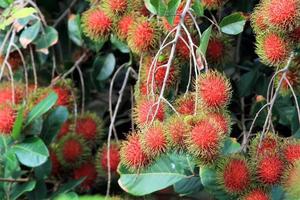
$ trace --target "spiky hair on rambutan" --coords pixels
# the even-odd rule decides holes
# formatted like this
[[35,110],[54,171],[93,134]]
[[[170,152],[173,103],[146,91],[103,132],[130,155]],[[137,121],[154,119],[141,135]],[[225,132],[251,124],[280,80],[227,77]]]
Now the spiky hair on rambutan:
[[79,188],[80,191],[84,191],[92,189],[95,185],[97,174],[95,166],[93,162],[92,162],[89,161],[82,164],[78,167],[74,169],[73,170],[73,177],[74,179],[78,179],[85,178],[78,188]]
[[299,188],[300,182],[300,161],[296,161],[293,165],[290,165],[285,169],[284,176],[282,183],[285,194],[286,199],[298,199],[300,196],[300,186]]
[[228,1],[226,0],[203,0],[201,1],[203,6],[207,9],[211,10],[215,10],[219,8]]
[[127,11],[128,5],[128,4],[130,0],[102,0],[101,3],[101,5],[103,9],[105,12],[106,13],[112,17],[114,17],[114,15],[120,15]]
[[268,132],[266,134],[262,136],[262,134],[261,133],[257,134],[255,138],[252,140],[250,145],[249,152],[250,156],[255,160],[257,160],[257,158],[265,156],[271,154],[276,154],[276,153],[281,151],[282,142],[276,133]]
[[230,116],[226,110],[222,111],[216,112],[208,112],[206,115],[206,117],[210,123],[211,123],[219,129],[224,135],[228,135],[230,133],[231,127],[231,118]]
[[129,8],[128,12],[137,12],[141,14],[142,16],[149,17],[150,13],[151,14],[148,10],[145,5],[144,0],[130,0],[128,3],[128,8]]
[[120,154],[120,163],[124,165],[125,167],[134,172],[135,172],[146,167],[149,163],[149,159],[148,157],[143,150],[140,141],[141,133],[139,133],[133,132],[128,135],[127,140],[123,141],[121,145]]
[[183,149],[186,147],[185,144],[185,138],[188,133],[191,129],[192,127],[185,121],[184,116],[173,115],[169,117],[165,123],[164,127],[164,131],[166,136],[167,142],[169,147],[172,148],[179,149],[177,150]]
[[145,17],[138,17],[130,27],[128,32],[128,36],[127,40],[129,48],[136,54],[140,54],[144,52],[148,52],[154,49],[158,44],[160,37],[161,34],[156,21],[154,20],[150,20],[150,21]]
[[128,34],[130,26],[133,24],[138,14],[136,13],[129,13],[131,14],[126,14],[121,17],[118,21],[114,29],[118,37],[121,41],[126,41],[128,37]]
[[263,14],[265,17],[265,23],[269,25],[270,28],[273,28],[282,31],[288,31],[292,30],[299,24],[300,14],[300,1],[298,0],[287,0],[283,1],[279,0],[268,0],[263,2]]
[[260,188],[257,188],[253,189],[242,197],[241,200],[271,200],[271,197],[264,189]]
[[72,129],[74,125],[72,125],[73,121],[72,123],[73,119],[69,118],[71,119],[69,119],[65,122],[62,125],[58,134],[57,135],[56,139],[58,140],[62,138],[62,137],[66,135],[70,132],[71,132],[75,131],[73,130]]
[[13,129],[14,124],[16,120],[17,113],[17,109],[11,104],[5,103],[7,104],[1,104],[0,107],[0,134],[9,135],[10,135]]
[[56,149],[50,149],[50,153],[51,169],[51,174],[55,176],[59,175],[59,172],[61,168],[61,165],[59,161],[58,161]]
[[142,129],[142,133],[140,139],[141,144],[143,150],[149,159],[154,159],[164,153],[167,149],[167,141],[166,136],[164,132],[164,128],[162,123],[159,121],[154,121],[153,124]]
[[82,29],[84,34],[92,40],[95,41],[102,41],[107,39],[111,32],[113,21],[109,16],[102,8],[98,7],[93,7],[86,11],[82,14]]
[[282,147],[283,145],[282,149],[285,160],[290,164],[292,164],[298,161],[300,161],[300,141],[296,139],[286,139],[283,144]]
[[[189,40],[186,34],[182,34],[179,38],[176,45],[176,52],[178,56],[181,60],[188,61],[190,59],[191,55],[191,51],[190,47]],[[194,38],[193,38],[193,40],[196,40]],[[194,42],[196,41],[194,41],[192,41]]]
[[267,186],[277,184],[281,182],[284,168],[285,168],[285,163],[281,157],[280,153],[273,154],[271,152],[269,155],[267,154],[261,157],[256,160],[252,159],[252,160],[255,164],[254,163],[255,167],[254,168],[256,172],[257,180],[261,183]]
[[252,172],[248,162],[245,157],[242,156],[238,154],[235,154],[228,157],[223,158],[217,162],[217,179],[219,183],[224,190],[230,194],[235,195],[240,194],[248,190],[252,180]]
[[263,4],[261,1],[254,9],[253,13],[251,15],[251,19],[250,17],[251,23],[251,25],[253,29],[254,33],[259,34],[262,32],[260,31],[265,31],[268,27],[268,26],[265,22],[265,17],[266,17],[263,11]]
[[195,98],[195,93],[189,92],[189,93],[179,96],[175,101],[174,106],[175,104],[175,108],[179,114],[180,113],[182,115],[193,115],[195,111],[195,103],[196,105]]
[[76,119],[73,130],[74,130],[76,134],[81,135],[89,144],[93,146],[99,143],[103,134],[103,121],[94,113],[89,112],[85,112],[78,116]]
[[229,81],[226,77],[226,76],[216,71],[212,70],[211,70],[206,73],[204,73],[197,78],[195,85],[196,90],[198,93],[198,97],[202,105],[206,108],[210,110],[217,110],[222,109],[227,106],[231,98],[231,85]]
[[17,104],[21,103],[24,98],[25,94],[24,91],[25,87],[23,84],[16,82],[15,81],[12,88],[12,84],[9,82],[2,82],[0,85],[0,104],[8,103]]
[[[138,100],[136,105],[134,109],[134,120],[138,126],[143,127],[147,125],[154,119],[159,121],[163,121],[165,118],[165,107],[161,102],[159,106],[156,101],[153,99],[142,98]],[[157,113],[156,111],[157,109]]]
[[275,32],[267,31],[257,36],[256,48],[256,52],[258,55],[262,63],[273,66],[279,66],[279,67],[283,66],[286,62],[288,58],[291,51],[290,43],[281,33],[277,32]]
[[206,56],[207,62],[212,65],[217,66],[221,65],[229,61],[231,57],[231,54],[230,54],[232,47],[231,43],[231,39],[227,36],[223,34],[217,33],[213,33],[210,39],[207,47]]
[[222,144],[224,138],[222,133],[219,132],[221,131],[217,128],[211,123],[206,119],[201,119],[203,120],[199,120],[191,130],[185,137],[185,143],[188,150],[188,151],[198,159],[200,163],[205,164],[210,164],[212,163],[218,158]]
[[90,155],[90,149],[87,144],[83,137],[74,133],[69,133],[63,137],[58,141],[57,152],[57,157],[62,166],[66,168],[74,168],[79,166],[87,160],[87,159]]
[[103,176],[101,177],[106,177],[109,168],[112,175],[116,175],[117,173],[117,169],[120,162],[120,147],[117,142],[113,141],[110,143],[109,150],[109,164],[108,161],[108,146],[109,145],[105,144],[97,151],[97,156],[95,161],[96,163],[96,167],[98,175]]
[[57,94],[58,98],[57,102],[56,103],[57,106],[64,106],[68,107],[72,106],[72,105],[74,101],[74,97],[75,89],[74,91],[73,81],[70,79],[64,79],[66,80],[61,80],[55,83],[56,84],[52,86],[52,90]]
[[[300,73],[298,67],[293,67],[293,65],[291,65],[291,66],[287,72],[285,74],[285,78],[282,82],[279,93],[284,96],[291,94],[291,88],[289,87],[292,87],[295,92],[298,92],[300,88]],[[275,81],[275,85],[276,87],[279,86],[279,83],[282,77],[283,73],[279,73],[277,77],[276,75]]]

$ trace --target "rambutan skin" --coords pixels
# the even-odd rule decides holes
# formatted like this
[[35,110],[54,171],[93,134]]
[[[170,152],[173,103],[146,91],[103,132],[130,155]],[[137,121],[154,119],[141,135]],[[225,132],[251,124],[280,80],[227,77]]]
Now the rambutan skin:
[[14,83],[14,88],[12,88],[11,83],[7,82],[2,82],[0,88],[0,104],[11,103],[20,104],[24,97],[24,94],[23,89],[24,91],[23,85],[18,83]]
[[203,5],[206,9],[213,10],[218,9],[222,4],[226,2],[226,0],[203,0],[201,1]]
[[97,179],[97,174],[95,166],[92,162],[88,162],[81,165],[81,166],[73,170],[73,175],[74,179],[78,179],[86,177],[85,178],[85,179],[80,185],[82,191],[85,191],[90,189],[95,185],[96,177]]
[[255,33],[258,34],[262,31],[266,30],[268,27],[268,25],[264,22],[266,21],[265,18],[266,17],[263,11],[263,7],[264,7],[262,3],[259,3],[254,9],[254,10],[251,16],[251,25]]
[[116,29],[117,34],[120,40],[125,41],[123,40],[127,40],[128,36],[129,29],[134,22],[136,16],[134,15],[136,14],[132,14],[130,15],[125,15],[118,21]]
[[138,170],[139,169],[143,168],[149,164],[149,159],[148,157],[143,150],[141,145],[140,138],[140,133],[132,133],[128,136],[126,141],[122,142],[120,151],[121,163],[133,172]]
[[222,112],[212,112],[207,114],[207,117],[210,122],[211,123],[213,124],[225,135],[230,132],[230,116],[224,111]]
[[101,2],[103,7],[107,12],[107,13],[120,14],[124,13],[127,9],[128,5],[128,0],[104,0]]
[[112,20],[101,8],[97,7],[96,8],[92,8],[86,11],[82,14],[82,26],[83,32],[86,36],[95,41],[102,41],[107,39],[111,31],[113,22],[112,21]]
[[16,118],[17,113],[16,111],[11,104],[3,104],[1,105],[0,106],[0,134],[10,134],[12,131]]
[[293,164],[295,162],[300,160],[300,142],[296,140],[288,140],[284,143],[283,148],[283,152],[284,156],[288,163]]
[[241,200],[271,200],[271,198],[264,190],[260,189],[255,189],[251,191],[241,198]]
[[[108,159],[107,155],[108,151],[107,147],[108,148],[107,144],[104,144],[98,151],[96,161],[96,166],[98,174],[102,176],[106,175],[108,171]],[[109,149],[109,157],[110,163],[109,161],[110,171],[113,175],[114,174],[117,172],[117,169],[120,162],[120,150],[119,145],[115,142],[111,142]]]
[[50,153],[51,167],[51,171],[52,175],[57,176],[55,175],[59,175],[59,171],[61,167],[61,165],[58,160],[56,153],[56,151],[55,150],[51,150]]
[[282,182],[283,188],[285,192],[285,198],[288,199],[298,199],[300,195],[300,186],[299,188],[300,182],[300,161],[296,161],[293,165],[290,165],[285,169],[283,181]]
[[195,94],[193,93],[188,93],[188,94],[178,97],[175,101],[175,107],[178,112],[182,115],[193,115],[195,111]]
[[231,97],[231,86],[229,82],[226,77],[218,72],[214,71],[210,71],[205,74],[197,78],[196,85],[195,87],[198,88],[198,93],[200,98],[200,102],[204,104],[203,105],[209,109],[216,110],[223,108],[228,104]]

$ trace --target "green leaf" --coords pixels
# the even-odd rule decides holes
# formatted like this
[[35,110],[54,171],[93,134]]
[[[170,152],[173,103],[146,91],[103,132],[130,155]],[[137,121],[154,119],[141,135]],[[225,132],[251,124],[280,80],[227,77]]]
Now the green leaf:
[[99,59],[101,67],[100,71],[97,76],[97,80],[102,81],[108,79],[109,77],[113,72],[115,68],[116,62],[116,60],[114,54],[110,53],[105,56],[99,57]]
[[150,0],[150,4],[154,7],[157,12],[157,15],[160,16],[165,16],[166,11],[167,9],[167,5],[161,0]]
[[27,48],[27,47],[31,42],[35,40],[38,35],[39,32],[41,27],[41,23],[42,22],[38,21],[26,29],[22,31],[21,36],[20,34],[20,39],[19,39],[21,44],[23,48]]
[[1,133],[0,138],[0,155],[6,152],[8,149],[11,143],[13,142],[12,137],[6,135],[2,135]]
[[49,199],[54,199],[59,195],[64,194],[69,192],[79,185],[83,182],[85,178],[80,178],[82,179],[75,180],[71,180],[69,181],[65,184],[59,187],[57,191],[56,191],[50,195]]
[[83,42],[81,29],[80,26],[80,15],[76,15],[72,14],[69,16],[68,23],[68,33],[69,37],[76,45],[81,46],[82,46]]
[[[77,194],[73,192],[68,192],[70,193],[67,193],[60,195],[56,198],[53,200],[79,200],[79,198]],[[95,198],[89,197],[89,200],[94,200],[92,199],[98,200],[102,200],[102,197],[101,199],[97,197]],[[80,200],[83,198],[81,197],[80,197]]]
[[4,177],[9,178],[16,178],[20,175],[21,169],[19,165],[18,159],[17,159],[15,154],[13,150],[11,149],[5,153],[4,156],[5,160],[4,161]]
[[35,119],[27,126],[23,129],[22,134],[25,135],[40,135],[43,127],[43,121],[42,117],[38,117],[40,118]]
[[15,140],[19,139],[19,136],[20,138],[23,123],[24,107],[24,105],[22,105],[19,110],[18,113],[18,114],[15,121],[12,132],[12,138],[16,139]]
[[172,25],[174,24],[174,20],[176,16],[177,12],[177,10],[181,2],[181,0],[171,0],[168,4],[168,6],[166,14],[165,13],[167,21]]
[[233,138],[227,137],[224,142],[224,145],[222,149],[222,154],[224,155],[228,155],[233,154],[239,152],[241,147],[239,143],[237,142],[235,138]]
[[201,0],[195,0],[192,6],[192,8],[194,11],[196,15],[196,16],[201,17],[204,15],[204,8],[200,1]]
[[150,0],[144,0],[144,2],[146,7],[151,13],[156,15],[157,14],[157,10],[156,9],[152,4]]
[[206,55],[206,51],[208,46],[211,35],[212,29],[212,25],[208,27],[203,33],[200,40],[200,45],[198,49],[197,48],[197,53],[201,54],[199,53],[201,52],[204,56]]
[[18,183],[12,188],[10,198],[11,200],[15,200],[19,198],[22,195],[27,192],[29,192],[33,190],[36,184],[36,181],[33,180],[25,183]]
[[187,170],[194,169],[194,164],[190,160],[189,156],[184,154],[171,153],[163,155],[155,161],[155,163],[146,169],[136,174],[129,171],[124,166],[120,165],[118,171],[119,169],[120,178],[118,182],[121,188],[125,191],[133,195],[140,196],[152,193],[168,187],[178,182],[179,181],[189,177],[186,173]]
[[31,192],[27,193],[27,198],[30,200],[39,200],[46,199],[47,192],[47,188],[45,183],[42,179],[41,181],[37,181],[36,187]]
[[12,0],[0,0],[0,7],[5,8],[6,8],[14,1]]
[[181,196],[185,195],[189,195],[197,193],[202,190],[204,189],[201,183],[200,177],[197,177],[193,176],[184,179],[174,184],[174,191],[177,193],[181,194]]
[[115,35],[111,35],[111,36],[110,40],[113,45],[120,51],[123,53],[129,53],[130,51],[127,45],[119,40],[118,39]]
[[48,177],[51,173],[52,165],[51,166],[51,161],[48,157],[48,160],[43,164],[35,168],[34,167],[34,172],[35,176],[38,180],[42,180]]
[[293,138],[300,139],[300,129],[297,130],[299,131],[294,132],[296,133],[291,136],[295,137]]
[[25,7],[27,8],[15,8],[12,13],[11,17],[15,19],[18,19],[27,17],[37,12],[34,8],[30,7]]
[[228,16],[224,17],[220,23],[221,31],[224,33],[231,35],[236,35],[242,32],[244,28],[246,22],[246,18],[240,13],[234,13]]
[[251,70],[251,71],[244,74],[243,74],[238,82],[238,86],[237,84],[239,95],[240,97],[244,97],[250,95],[254,86],[255,86],[257,78],[258,79],[259,74],[257,70]]
[[284,191],[282,187],[278,185],[276,185],[272,187],[271,192],[271,199],[274,200],[281,200],[286,198],[284,198],[285,194]]
[[45,144],[44,144],[42,140],[36,137],[32,137],[27,139],[26,139],[23,143],[17,144],[12,147],[19,161],[24,165],[30,167],[37,167],[41,165],[46,162],[48,157],[49,157],[49,153],[47,148]]
[[36,51],[41,52],[45,54],[47,54],[49,53],[48,48],[56,44],[58,40],[58,33],[56,29],[52,27],[48,26],[47,28],[46,26],[44,33],[34,42],[36,46]]
[[38,118],[44,114],[52,108],[55,104],[58,98],[57,94],[53,92],[51,92],[48,96],[34,107],[28,115],[27,120],[25,126],[29,125],[32,121]]
[[68,114],[68,109],[65,107],[59,106],[61,107],[58,107],[51,112],[44,121],[41,137],[47,146],[48,145],[54,140],[54,139],[59,132],[61,128],[64,123],[68,118],[69,112]]

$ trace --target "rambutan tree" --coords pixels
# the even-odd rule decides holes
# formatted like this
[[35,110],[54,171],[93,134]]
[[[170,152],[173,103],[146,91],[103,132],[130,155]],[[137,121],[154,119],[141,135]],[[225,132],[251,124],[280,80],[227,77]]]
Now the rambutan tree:
[[300,73],[299,51],[300,33],[300,0],[265,0],[249,1],[215,0],[74,0],[60,1],[0,0],[0,199],[10,200],[21,199],[37,200],[44,199],[177,199],[182,197],[188,199],[296,200],[300,198],[300,110],[299,105]]

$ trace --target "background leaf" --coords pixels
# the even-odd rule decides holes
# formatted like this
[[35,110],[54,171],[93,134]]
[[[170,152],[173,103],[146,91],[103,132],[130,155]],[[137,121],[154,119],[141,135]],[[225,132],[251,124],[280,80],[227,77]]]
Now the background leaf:
[[114,70],[115,69],[116,61],[114,54],[110,53],[105,56],[103,56],[98,58],[100,62],[99,61],[99,65],[101,65],[101,68],[98,74],[97,79],[97,80],[102,81],[108,79]]
[[11,200],[15,200],[19,198],[20,196],[26,192],[32,191],[34,188],[36,184],[36,181],[28,181],[30,182],[22,183],[18,183],[12,188],[10,198]]
[[22,32],[20,36],[20,40],[19,38],[21,44],[23,48],[27,48],[28,44],[29,44],[37,38],[35,37],[37,37],[41,27],[41,23],[42,22],[38,21],[32,25],[24,30]]
[[72,14],[69,16],[68,23],[68,33],[69,37],[76,45],[81,46],[82,46],[83,42],[81,29],[80,26],[80,17],[81,16]]
[[228,16],[224,17],[220,23],[221,31],[224,33],[231,35],[236,35],[242,32],[244,28],[246,22],[246,18],[240,13],[234,13]]

